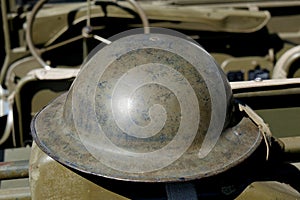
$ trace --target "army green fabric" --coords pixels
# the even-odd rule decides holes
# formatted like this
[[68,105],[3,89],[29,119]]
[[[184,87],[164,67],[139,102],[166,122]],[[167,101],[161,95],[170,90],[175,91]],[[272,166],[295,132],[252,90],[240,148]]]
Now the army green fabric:
[[31,149],[30,166],[29,171],[31,195],[31,200],[50,199],[60,199],[71,200],[75,199],[80,200],[102,199],[117,200],[129,200],[124,197],[112,192],[105,189],[99,186],[77,174],[56,162],[38,148],[34,141]]
[[249,200],[258,199],[271,200],[275,199],[290,200],[300,199],[300,193],[293,188],[289,185],[282,183],[274,181],[267,181],[263,182],[254,182],[247,187],[236,199],[237,200]]

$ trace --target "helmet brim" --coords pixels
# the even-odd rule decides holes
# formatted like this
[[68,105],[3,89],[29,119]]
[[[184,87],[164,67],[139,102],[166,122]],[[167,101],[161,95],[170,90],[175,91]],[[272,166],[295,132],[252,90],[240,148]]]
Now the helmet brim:
[[38,113],[33,119],[31,125],[32,136],[39,148],[55,160],[64,165],[72,169],[97,176],[127,181],[148,182],[168,182],[199,179],[217,174],[225,171],[240,163],[250,156],[255,151],[262,141],[262,137],[256,124],[245,115],[240,122],[233,127],[228,128],[223,131],[216,144],[207,156],[203,158],[197,157],[199,149],[190,149],[177,160],[166,167],[155,171],[140,173],[132,173],[116,170],[104,164],[100,159],[96,158],[90,153],[82,142],[74,126],[70,126],[70,123],[64,120],[64,112],[63,108],[67,98],[67,93],[60,96]]

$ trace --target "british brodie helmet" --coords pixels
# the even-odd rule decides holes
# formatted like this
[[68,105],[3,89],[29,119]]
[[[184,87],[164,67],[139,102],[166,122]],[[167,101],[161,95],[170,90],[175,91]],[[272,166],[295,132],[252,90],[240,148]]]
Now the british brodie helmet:
[[[145,182],[163,182],[199,179],[222,172],[241,162],[254,152],[262,140],[262,136],[256,123],[240,111],[233,112],[234,103],[230,86],[225,76],[212,57],[199,45],[194,42],[172,34],[151,33],[147,34],[137,33],[122,37],[95,52],[93,56],[84,64],[68,92],[58,97],[37,114],[32,121],[31,128],[33,137],[39,147],[51,157],[64,165],[79,171],[98,176],[121,180]],[[243,115],[237,123],[231,123],[236,114]]]

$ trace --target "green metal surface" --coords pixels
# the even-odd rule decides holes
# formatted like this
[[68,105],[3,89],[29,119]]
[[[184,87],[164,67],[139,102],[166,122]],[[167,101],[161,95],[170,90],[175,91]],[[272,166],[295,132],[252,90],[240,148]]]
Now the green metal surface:
[[257,110],[256,112],[264,119],[266,123],[268,123],[272,132],[275,137],[288,137],[299,136],[300,134],[300,107],[294,107],[290,108],[277,108],[261,110]]

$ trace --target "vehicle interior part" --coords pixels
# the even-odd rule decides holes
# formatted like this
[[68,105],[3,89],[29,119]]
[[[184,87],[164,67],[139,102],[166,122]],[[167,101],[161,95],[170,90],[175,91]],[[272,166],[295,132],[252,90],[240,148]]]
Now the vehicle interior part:
[[48,102],[62,93],[68,90],[74,79],[77,75],[79,69],[74,68],[66,69],[59,68],[55,68],[48,70],[42,68],[33,70],[21,79],[19,83],[15,88],[14,103],[14,111],[18,113],[17,115],[14,115],[15,125],[15,129],[14,131],[17,136],[17,146],[24,146],[32,142],[32,138],[30,132],[30,127],[29,125],[32,118],[41,108],[45,106],[44,102]]
[[31,70],[38,69],[40,68],[40,64],[37,61],[33,56],[30,56],[19,59],[18,61],[17,61],[11,64],[6,74],[5,84],[8,91],[12,91],[16,88],[19,81],[28,74]]
[[300,126],[299,122],[300,100],[300,78],[291,78],[287,79],[275,79],[256,81],[250,81],[230,82],[233,92],[235,98],[240,100],[248,105],[258,113],[265,121],[269,126],[273,135],[278,138],[285,137],[294,137],[299,135]]
[[8,104],[9,106],[8,102],[5,98],[5,96],[7,96],[6,92],[0,85],[0,117],[6,116],[8,113],[9,111]]
[[[30,180],[31,199],[33,200],[54,198],[58,199],[62,199],[67,196],[76,199],[80,200],[91,199],[99,199],[99,197],[104,199],[119,200],[128,200],[128,198],[123,197],[104,188],[98,185],[76,173],[66,168],[55,161],[37,147],[37,145],[33,142],[31,155],[30,160],[29,176]],[[63,177],[57,183],[55,176]],[[44,190],[44,186],[48,185],[48,190]],[[59,191],[63,188],[62,192],[55,192]],[[72,188],[72,190],[66,189],[68,188]]]
[[16,200],[14,199],[23,200],[31,200],[31,198],[30,189],[27,187],[17,187],[19,188],[14,188],[0,189],[0,200]]
[[[41,199],[47,199],[54,196],[58,199],[68,196],[72,197],[76,196],[77,199],[97,199],[100,194],[107,199],[167,199],[166,185],[161,183],[141,184],[129,183],[121,181],[111,181],[107,179],[96,179],[91,176],[85,176],[79,172],[73,171],[61,165],[47,155],[33,142],[32,151],[32,155],[30,161],[30,188],[32,196],[32,200]],[[274,166],[276,162],[272,162],[266,165],[255,156],[248,160],[246,165],[235,168],[229,172],[205,179],[188,183],[192,185],[196,190],[198,199],[204,199],[208,198],[213,199],[241,199],[249,189],[248,185],[260,183],[265,185],[273,172],[277,175],[277,180],[271,179],[273,184],[278,184],[277,187],[270,190],[262,190],[261,186],[258,190],[252,190],[251,193],[259,194],[259,192],[264,192],[265,195],[270,196],[274,195],[274,193],[279,192],[287,198],[294,198],[297,193],[293,187],[296,183],[288,181],[295,171],[298,171],[296,176],[299,177],[299,170],[291,165],[276,167]],[[54,174],[59,177],[63,177],[58,183],[53,175]],[[76,189],[72,190],[67,189],[75,186]],[[247,194],[245,199],[251,199]],[[290,191],[285,188],[287,185]],[[257,166],[257,162],[262,162]]]
[[[9,110],[7,116],[5,128],[2,136],[0,140],[0,145],[4,144],[7,141],[11,134],[13,135],[13,146],[16,147],[16,140],[13,130],[12,132],[13,126],[13,113],[12,102],[10,99],[9,104]],[[11,95],[9,98],[13,98]]]
[[294,136],[296,137],[287,137],[279,138],[280,142],[282,142],[284,155],[283,156],[286,161],[293,162],[300,162],[300,148],[299,150],[300,137],[298,136]]
[[[9,64],[11,48],[10,42],[5,42],[5,44],[4,48],[6,53],[3,65],[0,72],[0,85],[2,91],[4,89],[2,85],[5,78],[5,74]],[[9,41],[10,41],[9,28],[8,21],[7,8],[6,1],[1,1],[1,10],[2,16],[3,30],[4,40]],[[1,98],[3,94],[2,92],[1,96]]]
[[285,2],[275,0],[275,1],[270,2],[269,0],[253,1],[247,1],[247,2],[235,0],[230,1],[224,0],[216,0],[212,1],[208,0],[166,0],[165,2],[170,4],[185,5],[204,5],[210,7],[225,7],[223,6],[230,7],[244,7],[248,6],[249,8],[254,7],[260,6],[263,7],[271,7],[278,6],[278,7],[286,5],[292,5],[294,6],[300,3],[294,0],[290,0],[284,1]]
[[[273,71],[273,75],[272,78],[275,79],[280,79],[289,78],[293,77],[293,73],[294,75],[297,70],[300,70],[300,45],[299,45],[290,49],[283,54],[276,63]],[[294,63],[297,66],[293,66]],[[292,69],[292,67],[296,68],[294,69]]]
[[263,58],[264,57],[257,57],[253,56],[254,57],[227,58],[223,63],[222,61],[221,67],[227,75],[227,78],[231,81],[242,81],[253,80],[257,78],[266,79],[270,79],[272,71],[273,71],[273,63],[271,59],[267,57]]
[[16,199],[25,200],[30,200],[31,198],[30,190],[29,185],[29,166],[30,152],[31,150],[29,146],[25,147],[11,147],[1,150],[1,163],[0,161],[1,169],[1,178],[0,182],[1,186],[0,191],[0,200],[12,200]]
[[[33,43],[32,36],[32,29],[34,20],[38,12],[48,0],[39,0],[35,5],[32,10],[30,15],[27,21],[26,36],[26,38],[27,44],[31,53],[37,60],[41,65],[41,66],[47,70],[51,69],[51,66],[44,61],[40,55],[40,52],[37,51],[36,48]],[[82,35],[74,38],[72,38],[67,41],[63,42],[64,43],[59,45],[61,45],[81,39],[88,38],[92,37],[105,43],[108,44],[111,42],[99,36],[95,35],[91,35],[90,30],[91,32],[92,28],[90,21],[91,15],[91,4],[90,0],[87,0],[87,16],[86,25],[82,30]],[[134,0],[125,0],[127,1],[135,8],[140,17],[141,18],[145,33],[149,33],[149,23],[147,17],[145,13],[138,3]]]
[[17,161],[13,161],[5,162],[1,162],[0,173],[0,180],[12,179],[17,178],[27,178],[29,175],[29,161],[27,160],[21,160]]
[[236,200],[255,199],[263,199],[267,200],[280,199],[291,200],[300,198],[300,193],[289,185],[284,183],[282,183],[275,181],[262,181],[258,182],[254,182],[249,185],[236,199]]
[[[22,116],[23,113],[21,108],[20,110],[21,105],[19,102],[19,93],[25,85],[31,81],[36,80],[42,77],[36,74],[36,76],[28,75],[24,74],[24,71],[28,72],[32,69],[37,68],[37,64],[30,59],[26,57],[19,60],[11,65],[7,73],[6,71],[7,78],[5,82],[9,89],[12,90],[15,88],[17,92],[12,95],[16,95],[16,102],[15,106],[19,115]],[[47,0],[42,0],[37,2],[31,12],[31,14],[28,18],[26,32],[26,37],[28,46],[35,58],[44,68],[48,70],[50,66],[40,57],[40,52],[37,51],[32,41],[32,28],[34,19],[37,15],[38,11],[42,8],[44,4],[48,2]],[[7,116],[5,130],[1,140],[0,141],[2,143],[6,142],[9,137],[11,133],[19,135],[21,139],[16,142],[14,135],[13,138],[13,144],[15,147],[17,143],[22,146],[24,145],[23,136],[23,124],[21,119],[16,116],[13,118],[20,119],[18,126],[14,127],[14,129],[12,132],[12,125],[13,123],[12,118],[13,110],[7,112],[11,114]],[[148,21],[147,17],[139,5],[133,0],[129,0],[130,4],[136,9],[140,17],[141,17],[145,32],[149,31],[148,28]],[[91,34],[83,32],[81,36],[65,41],[48,48],[52,49],[76,40],[80,38],[91,37]],[[90,1],[87,1],[87,19],[86,28],[92,28],[90,24]],[[59,73],[61,78],[65,81],[67,69],[59,68],[62,70],[57,73],[55,69],[51,74],[56,73],[56,77]],[[101,36],[94,35],[95,38],[105,43],[110,42],[105,39],[100,37]],[[27,69],[24,68],[25,63],[27,63]],[[49,72],[47,75],[48,80],[54,77],[49,78]],[[22,64],[22,69],[18,68]],[[5,67],[2,70],[3,73],[5,71]],[[17,81],[18,85],[13,84]],[[12,106],[15,103],[11,102]],[[24,134],[29,135],[29,132]],[[3,101],[3,98],[0,99]],[[2,13],[5,14],[5,12]],[[17,74],[17,76],[14,75]]]

